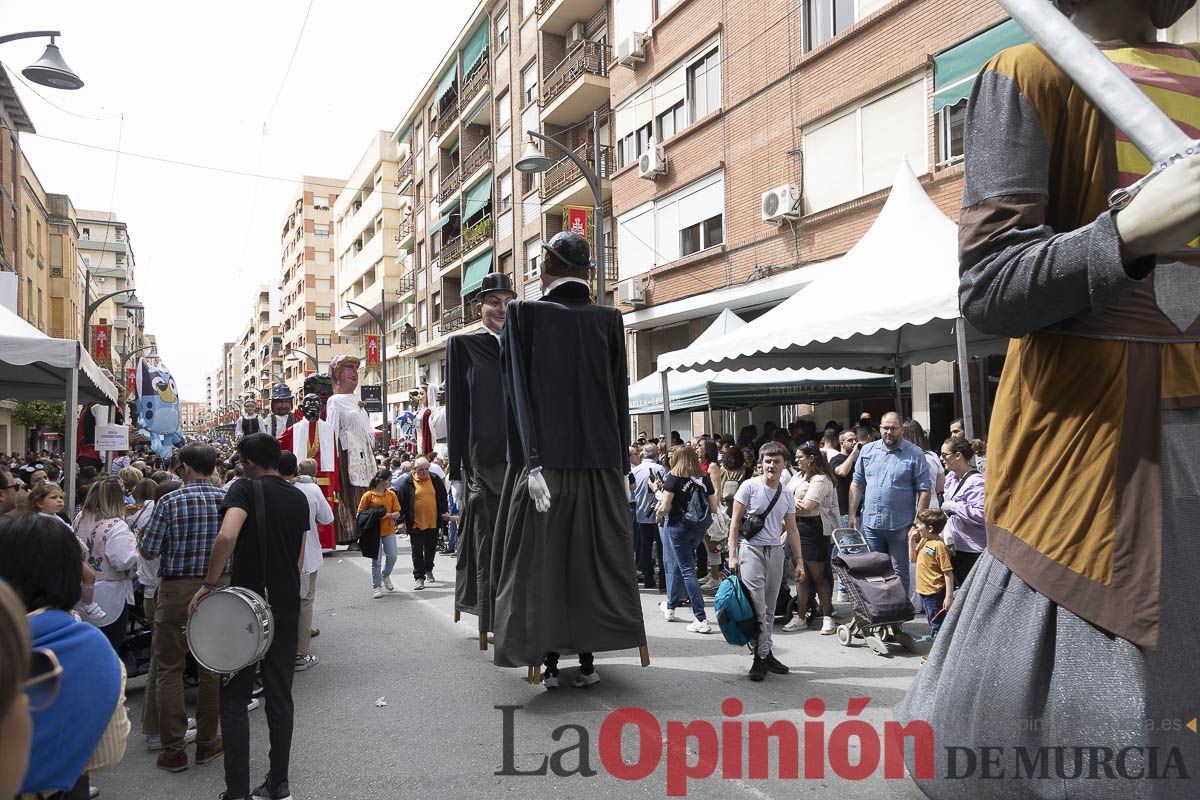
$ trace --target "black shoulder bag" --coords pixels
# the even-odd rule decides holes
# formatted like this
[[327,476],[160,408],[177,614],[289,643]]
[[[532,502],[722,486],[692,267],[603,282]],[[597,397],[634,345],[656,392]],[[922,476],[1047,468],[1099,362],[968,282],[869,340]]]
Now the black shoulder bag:
[[744,514],[739,529],[739,533],[743,540],[748,540],[756,535],[764,529],[766,518],[771,512],[782,494],[782,482],[777,488],[771,501],[767,507],[761,514],[749,513]]

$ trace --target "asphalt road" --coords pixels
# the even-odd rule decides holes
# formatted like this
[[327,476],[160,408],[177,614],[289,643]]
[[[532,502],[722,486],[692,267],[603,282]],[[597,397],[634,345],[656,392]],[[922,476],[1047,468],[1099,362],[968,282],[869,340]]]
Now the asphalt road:
[[[923,798],[908,779],[885,779],[883,764],[864,780],[844,780],[826,763],[824,777],[805,777],[805,752],[799,752],[800,779],[780,779],[775,744],[767,761],[770,778],[751,777],[746,765],[737,773],[739,741],[744,759],[750,750],[747,733],[755,722],[790,721],[804,736],[805,700],[818,697],[824,704],[825,739],[847,717],[847,699],[866,696],[871,702],[859,716],[882,734],[883,724],[920,667],[921,653],[882,658],[861,646],[847,648],[813,630],[787,633],[776,627],[775,653],[793,672],[756,684],[747,680],[748,652],[726,644],[719,634],[688,634],[684,622],[667,623],[656,608],[661,594],[643,590],[642,601],[652,665],[642,669],[636,652],[601,654],[596,662],[602,683],[587,689],[568,688],[575,671],[573,659],[562,660],[563,688],[553,693],[525,683],[525,670],[496,668],[478,646],[474,617],[453,623],[453,558],[439,556],[436,573],[443,583],[413,592],[407,538],[401,538],[395,592],[375,601],[370,594],[369,561],[352,552],[325,557],[313,623],[322,631],[311,647],[322,663],[295,677],[296,722],[290,782],[294,798],[482,798],[562,795],[573,798],[657,798],[682,789],[693,798]],[[158,770],[140,732],[143,678],[131,679],[127,697],[133,728],[123,763],[92,778],[105,800],[216,798],[223,789],[222,760],[173,775]],[[633,715],[647,725],[641,743],[646,777],[621,780],[619,763],[601,758],[602,722],[626,706],[644,710]],[[266,770],[267,728],[262,709],[252,712],[252,786]],[[685,766],[713,756],[715,775],[680,782]],[[638,756],[637,726],[628,725],[621,736],[625,761],[633,763]],[[562,772],[579,773],[583,750],[585,774],[502,775],[504,771],[536,772],[555,752],[565,750],[550,761]],[[694,726],[684,752],[680,725],[698,720],[712,722],[713,741],[707,740],[704,725]],[[742,713],[726,717],[721,704],[731,697],[742,703]],[[511,718],[510,768],[506,770],[505,713]],[[851,740],[849,764],[858,761],[856,740]],[[504,713],[495,706],[519,707]]]

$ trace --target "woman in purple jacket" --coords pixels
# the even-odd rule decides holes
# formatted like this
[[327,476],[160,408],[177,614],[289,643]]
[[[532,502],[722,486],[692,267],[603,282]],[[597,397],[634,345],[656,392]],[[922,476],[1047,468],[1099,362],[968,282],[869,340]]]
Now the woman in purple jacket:
[[947,471],[942,508],[948,518],[945,536],[953,549],[952,562],[957,585],[962,586],[975,563],[986,547],[987,539],[984,521],[985,492],[983,475],[972,466],[973,450],[970,442],[963,437],[951,437],[941,444],[941,455]]

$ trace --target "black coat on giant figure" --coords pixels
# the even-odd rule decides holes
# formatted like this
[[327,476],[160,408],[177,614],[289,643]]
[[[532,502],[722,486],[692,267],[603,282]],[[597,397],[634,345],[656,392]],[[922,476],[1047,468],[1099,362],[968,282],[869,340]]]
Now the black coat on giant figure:
[[459,496],[460,512],[455,592],[455,616],[466,613],[478,616],[480,649],[486,649],[491,617],[489,567],[492,541],[507,464],[507,445],[501,369],[501,337],[509,301],[516,297],[510,276],[499,272],[485,275],[476,301],[480,303],[483,327],[475,332],[452,335],[447,342],[446,412],[449,479],[464,496]]
[[565,231],[544,245],[543,300],[510,303],[503,335],[502,364],[507,422],[508,462],[491,559],[496,666],[545,666],[557,683],[557,654],[580,654],[584,670],[590,671],[591,653],[641,648],[643,665],[649,662],[635,569],[627,490],[628,386],[625,339],[621,315],[615,308],[593,305],[590,295],[590,255],[584,238]]

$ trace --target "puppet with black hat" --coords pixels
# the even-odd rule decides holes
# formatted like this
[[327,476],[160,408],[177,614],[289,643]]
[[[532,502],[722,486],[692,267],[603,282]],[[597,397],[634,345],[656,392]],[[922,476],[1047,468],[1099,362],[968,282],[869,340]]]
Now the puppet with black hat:
[[455,618],[462,612],[478,616],[480,649],[486,649],[490,620],[489,563],[493,531],[497,517],[507,461],[500,343],[509,302],[516,297],[510,275],[496,272],[485,275],[475,302],[479,303],[483,327],[474,332],[451,335],[446,345],[447,363],[446,419],[449,477],[462,511],[456,567]]
[[270,401],[270,412],[265,419],[266,431],[275,438],[280,438],[283,434],[296,420],[293,410],[293,396],[290,388],[284,382],[272,386]]
[[625,340],[621,314],[614,308],[592,304],[590,251],[586,239],[572,232],[561,232],[546,243],[542,273],[543,300],[511,302],[504,329],[502,353],[509,458],[490,565],[494,600],[495,663],[500,666],[530,666],[532,675],[544,664],[543,682],[547,689],[557,688],[559,654],[579,653],[581,668],[572,685],[589,687],[600,679],[593,666],[594,652],[640,648],[643,666],[649,661],[634,563],[627,488],[628,386]]

